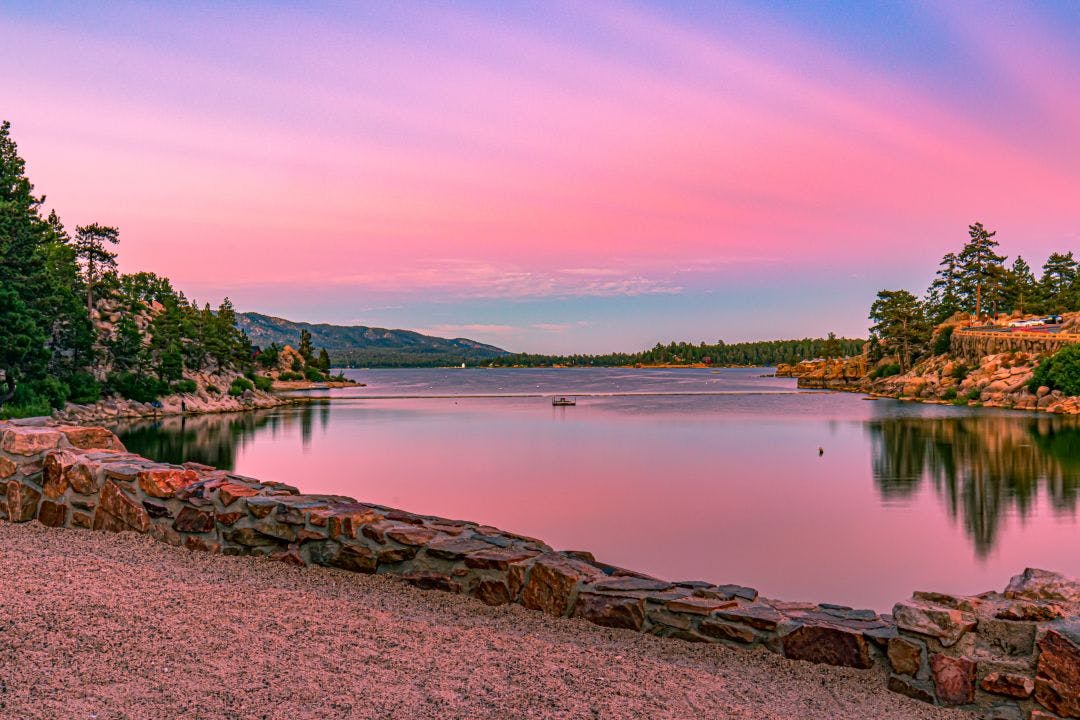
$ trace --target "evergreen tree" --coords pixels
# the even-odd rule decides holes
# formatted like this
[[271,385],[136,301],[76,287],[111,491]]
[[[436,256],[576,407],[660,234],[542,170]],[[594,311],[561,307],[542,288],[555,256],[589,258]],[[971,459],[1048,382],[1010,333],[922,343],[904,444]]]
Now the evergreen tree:
[[897,354],[902,373],[911,368],[913,359],[923,352],[930,338],[931,325],[926,316],[924,307],[915,296],[905,290],[881,290],[873,304],[869,316],[875,322],[870,331],[885,348]]
[[1018,256],[1006,274],[1004,289],[1004,298],[1007,309],[1023,313],[1030,312],[1032,307],[1038,306],[1039,296],[1039,287],[1029,265],[1021,256]]
[[109,250],[108,245],[117,245],[119,232],[116,228],[94,223],[90,225],[77,227],[74,247],[76,256],[83,264],[87,296],[87,312],[93,317],[94,289],[104,274],[116,268],[116,253]]
[[969,239],[956,260],[958,277],[957,294],[964,309],[973,312],[976,317],[981,317],[986,307],[994,307],[1001,299],[1001,289],[1004,276],[1004,257],[995,253],[998,243],[994,238],[997,231],[987,231],[980,221],[969,226]]
[[1078,277],[1078,265],[1073,256],[1073,251],[1062,254],[1055,252],[1050,255],[1042,268],[1043,272],[1040,285],[1046,301],[1048,310],[1056,312],[1066,311],[1075,306],[1072,297],[1076,288]]
[[306,328],[302,328],[300,332],[300,338],[297,350],[307,364],[311,364],[314,359],[314,351],[311,334]]
[[316,364],[317,367],[325,373],[328,373],[331,365],[328,352],[325,348],[321,348],[319,354]]
[[962,309],[958,296],[958,289],[960,278],[957,254],[948,252],[941,260],[934,280],[927,291],[927,311],[934,323],[940,323]]

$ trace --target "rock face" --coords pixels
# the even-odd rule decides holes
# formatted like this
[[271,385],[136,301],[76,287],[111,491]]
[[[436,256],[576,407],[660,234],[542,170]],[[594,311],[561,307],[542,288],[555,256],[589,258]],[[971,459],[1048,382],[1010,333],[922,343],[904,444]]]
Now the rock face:
[[1013,578],[1005,592],[966,597],[921,591],[895,606],[892,616],[830,604],[794,603],[760,597],[754,588],[697,581],[670,582],[597,562],[588,552],[556,551],[541,542],[484,525],[415,514],[339,496],[303,495],[292,486],[253,479],[198,464],[168,465],[130,454],[104,429],[41,425],[0,424],[0,518],[16,523],[36,519],[47,526],[144,533],[157,540],[193,550],[264,557],[295,565],[317,564],[354,572],[392,574],[419,588],[469,594],[490,605],[514,603],[558,617],[578,617],[601,626],[690,641],[760,646],[791,659],[858,668],[889,668],[888,687],[916,699],[980,712],[983,718],[1080,717],[1080,582],[1047,571],[1030,569]]

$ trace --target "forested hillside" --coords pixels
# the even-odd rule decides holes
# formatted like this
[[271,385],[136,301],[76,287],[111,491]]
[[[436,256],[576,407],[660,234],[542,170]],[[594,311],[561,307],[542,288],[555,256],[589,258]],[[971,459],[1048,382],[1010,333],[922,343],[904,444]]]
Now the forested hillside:
[[338,367],[436,366],[455,365],[465,361],[470,364],[507,354],[506,350],[464,338],[449,339],[421,334],[413,331],[362,326],[345,326],[296,322],[257,313],[242,313],[237,318],[239,327],[258,345],[267,346],[273,343],[297,345],[303,332],[309,333],[313,344],[327,349],[331,362]]
[[226,381],[224,387],[209,386],[212,391],[240,394],[260,384],[268,388],[269,380],[255,375],[251,342],[236,325],[236,315],[228,299],[215,309],[188,299],[165,278],[151,273],[118,273],[115,253],[121,237],[118,228],[96,223],[67,228],[55,210],[45,211],[45,196],[36,194],[12,136],[9,122],[0,125],[0,381],[0,416],[39,415],[63,406],[65,402],[92,403],[107,394],[147,402],[165,394],[193,392],[196,384],[186,373],[220,374]]

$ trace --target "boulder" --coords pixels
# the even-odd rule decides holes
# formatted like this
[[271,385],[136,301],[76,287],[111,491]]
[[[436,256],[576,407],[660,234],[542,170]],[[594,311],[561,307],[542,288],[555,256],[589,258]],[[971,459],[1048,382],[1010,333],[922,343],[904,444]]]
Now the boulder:
[[573,616],[584,618],[595,624],[608,627],[640,630],[644,620],[644,600],[640,598],[618,596],[588,592],[580,592],[577,598],[573,612]]
[[20,427],[5,430],[0,445],[0,449],[10,454],[26,456],[36,455],[58,447],[62,438],[62,434],[54,429],[33,427]]
[[1035,682],[1035,698],[1043,706],[1063,717],[1080,717],[1080,621],[1073,622],[1052,627],[1038,643],[1040,651]]
[[894,606],[893,613],[894,620],[898,629],[938,638],[944,647],[952,646],[967,632],[976,626],[976,617],[971,613],[956,609],[939,606],[926,602],[913,600],[898,603]]
[[67,439],[72,446],[83,450],[98,449],[120,452],[124,452],[125,448],[115,434],[104,428],[98,427],[64,426],[58,429]]
[[817,663],[865,669],[872,667],[873,663],[866,639],[860,631],[840,626],[823,624],[808,624],[799,626],[782,637],[781,641],[785,657]]
[[908,638],[900,637],[894,637],[889,640],[887,648],[887,655],[894,672],[910,676],[917,675],[921,667],[924,648],[923,644]]
[[94,515],[93,528],[97,530],[103,530],[116,532],[131,531],[146,533],[150,526],[150,518],[145,509],[127,496],[112,480],[105,482],[101,492],[99,505]]
[[1070,603],[1080,603],[1080,581],[1065,576],[1054,572],[1032,568],[1027,568],[1020,574],[1013,577],[1006,588],[1004,593],[1007,598],[1014,599],[1041,600],[1055,600]]
[[136,476],[139,488],[149,496],[157,498],[171,498],[178,490],[198,482],[199,478],[195,471],[177,466],[165,466],[140,470]]
[[528,608],[542,611],[552,615],[563,616],[572,609],[570,605],[574,589],[579,582],[595,580],[603,575],[602,571],[585,562],[556,553],[547,553],[537,557],[528,573],[522,592],[522,604]]
[[7,516],[9,521],[15,523],[32,521],[37,515],[38,502],[42,499],[40,493],[33,488],[18,481],[10,480],[6,484]]
[[985,692],[1021,699],[1030,697],[1034,690],[1034,680],[1027,676],[1015,673],[995,671],[986,675],[981,682],[981,687]]
[[941,654],[933,654],[930,658],[930,669],[938,701],[944,705],[962,705],[970,703],[974,700],[976,663],[972,660],[964,657],[952,657]]

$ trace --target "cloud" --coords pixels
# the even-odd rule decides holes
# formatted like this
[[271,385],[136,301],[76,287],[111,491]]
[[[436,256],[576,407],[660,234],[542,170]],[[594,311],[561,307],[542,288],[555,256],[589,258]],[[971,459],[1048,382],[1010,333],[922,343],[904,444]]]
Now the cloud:
[[552,333],[562,333],[570,329],[590,327],[595,324],[590,321],[580,320],[575,322],[555,323],[536,323],[530,326],[533,329],[539,330]]

